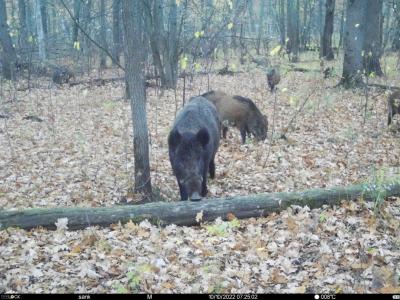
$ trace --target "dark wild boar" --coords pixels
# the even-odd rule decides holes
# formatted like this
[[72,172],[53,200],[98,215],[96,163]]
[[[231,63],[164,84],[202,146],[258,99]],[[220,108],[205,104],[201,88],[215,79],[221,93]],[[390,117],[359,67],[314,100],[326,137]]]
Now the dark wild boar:
[[70,83],[71,79],[75,79],[75,77],[74,73],[67,68],[65,67],[57,67],[53,70],[52,81],[55,83],[59,84]]
[[225,139],[228,128],[226,123],[231,124],[239,129],[242,139],[242,143],[244,144],[246,140],[246,135],[252,134],[257,140],[265,140],[267,136],[267,130],[268,124],[266,116],[262,114],[252,100],[241,96],[231,96],[219,91],[211,91],[202,95],[202,96],[213,102],[216,107],[219,114],[219,117],[222,123],[222,130],[223,136]]
[[388,126],[392,123],[392,119],[395,114],[400,114],[400,91],[394,91],[388,98]]
[[280,74],[278,69],[276,68],[271,68],[267,73],[267,78],[268,84],[270,88],[271,92],[273,92],[276,90],[276,86],[279,84],[280,80]]
[[177,116],[168,138],[169,154],[171,165],[180,189],[181,200],[199,200],[207,195],[207,173],[209,172],[211,178],[215,178],[215,167],[214,158],[219,146],[220,124],[217,111],[214,105],[206,99],[199,96],[191,99],[182,109]]

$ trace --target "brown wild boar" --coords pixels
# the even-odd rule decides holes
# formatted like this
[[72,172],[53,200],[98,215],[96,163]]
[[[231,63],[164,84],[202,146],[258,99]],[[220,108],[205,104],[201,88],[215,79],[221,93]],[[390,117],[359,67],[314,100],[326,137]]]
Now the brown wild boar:
[[392,119],[395,114],[400,114],[400,91],[394,91],[388,98],[388,126],[392,123]]
[[232,125],[238,128],[241,134],[243,145],[246,140],[246,135],[252,134],[257,140],[265,140],[267,136],[267,128],[268,124],[266,116],[262,114],[252,100],[238,95],[232,96],[226,94],[220,91],[211,91],[202,95],[213,103],[217,109],[222,126],[221,125],[223,136],[225,139],[228,128],[227,123]]
[[268,84],[270,88],[271,92],[273,92],[276,90],[276,86],[279,84],[280,80],[280,74],[278,69],[274,68],[273,68],[269,70],[267,74],[267,78]]

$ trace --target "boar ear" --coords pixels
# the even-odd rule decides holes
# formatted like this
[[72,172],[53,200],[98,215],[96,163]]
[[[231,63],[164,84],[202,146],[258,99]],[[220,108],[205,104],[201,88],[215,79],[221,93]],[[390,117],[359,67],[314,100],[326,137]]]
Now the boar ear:
[[204,128],[203,128],[197,133],[196,138],[201,144],[204,148],[208,143],[210,138],[209,135],[208,131]]
[[174,130],[170,132],[168,139],[168,143],[171,148],[175,149],[176,147],[179,143],[181,139],[181,135],[178,130]]

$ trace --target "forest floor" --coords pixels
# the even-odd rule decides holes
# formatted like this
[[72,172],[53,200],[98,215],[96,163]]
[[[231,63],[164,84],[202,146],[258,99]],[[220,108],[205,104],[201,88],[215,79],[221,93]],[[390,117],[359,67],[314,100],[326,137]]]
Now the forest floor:
[[[198,227],[155,227],[148,223],[117,225],[102,229],[92,227],[82,231],[68,231],[60,225],[58,231],[9,229],[0,233],[0,292],[286,292],[400,292],[400,198],[393,198],[383,203],[379,214],[374,212],[374,203],[342,203],[339,207],[315,209],[293,207],[281,213],[264,218],[225,222],[220,220]],[[186,84],[186,98],[215,89],[252,98],[269,120],[268,139],[262,142],[251,140],[241,146],[238,130],[231,127],[227,140],[222,140],[216,159],[216,178],[208,183],[210,198],[265,192],[293,191],[321,187],[340,186],[400,175],[400,122],[387,128],[386,94],[376,89],[368,90],[368,105],[365,111],[365,90],[351,91],[335,87],[338,77],[324,79],[320,72],[294,72],[284,68],[276,98],[267,90],[265,73],[253,67],[233,76],[197,76]],[[58,87],[40,80],[37,88],[20,92],[2,87],[0,114],[10,117],[0,119],[0,207],[4,209],[19,209],[32,207],[89,206],[110,206],[122,202],[132,203],[141,197],[132,193],[133,163],[132,126],[129,104],[124,101],[123,81],[97,86],[82,85]],[[173,90],[162,93],[154,88],[147,89],[152,187],[167,201],[176,201],[179,197],[178,188],[169,163],[167,137],[176,113],[182,105],[183,88],[180,80],[176,95]],[[381,79],[371,78],[373,82],[400,86],[400,74],[393,71],[389,77]],[[304,66],[318,69],[318,61],[305,61]],[[116,71],[108,70],[103,77],[117,77]],[[44,121],[26,120],[25,116],[36,116]],[[285,129],[286,139],[279,138]],[[286,127],[293,118],[292,127]]]

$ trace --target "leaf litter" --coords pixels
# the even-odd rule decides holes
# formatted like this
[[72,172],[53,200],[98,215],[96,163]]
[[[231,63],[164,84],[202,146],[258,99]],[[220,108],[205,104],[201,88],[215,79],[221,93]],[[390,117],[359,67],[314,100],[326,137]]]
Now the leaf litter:
[[[77,231],[68,231],[68,220],[59,219],[56,232],[39,228],[29,231],[14,229],[0,231],[0,292],[99,293],[103,292],[200,293],[222,292],[239,293],[342,292],[346,293],[363,292],[399,293],[400,269],[400,198],[393,198],[384,202],[378,216],[374,211],[373,203],[355,202],[312,210],[296,206],[264,218],[237,220],[232,214],[226,222],[220,220],[197,227],[181,227],[170,225],[164,228],[155,227],[148,222],[116,224],[106,228],[91,227]],[[230,128],[227,140],[222,140],[216,159],[217,177],[209,182],[210,197],[219,197],[264,192],[287,191],[352,184],[366,181],[377,169],[389,176],[399,175],[400,150],[399,133],[386,128],[386,95],[379,95],[370,101],[365,125],[363,125],[363,93],[332,88],[334,80],[323,81],[317,76],[291,72],[283,78],[278,90],[275,117],[275,136],[271,136],[274,96],[267,92],[265,74],[255,71],[228,77],[210,75],[211,89],[218,89],[252,98],[269,119],[268,139],[262,143],[251,140],[242,146],[236,129]],[[79,86],[54,88],[50,90],[34,89],[29,92],[18,92],[14,102],[2,103],[1,108],[13,117],[2,120],[0,130],[0,208],[19,209],[33,207],[86,206],[111,206],[126,198],[130,203],[140,199],[132,192],[134,168],[130,106],[122,100],[124,88],[120,82],[98,87]],[[173,91],[167,91],[160,97],[157,90],[147,89],[152,184],[168,202],[178,199],[178,189],[169,164],[167,136],[175,114],[175,97]],[[207,76],[197,76],[188,86],[185,98],[207,92]],[[296,117],[291,128],[287,126],[306,97],[309,102]],[[176,104],[182,106],[182,87],[179,82]],[[27,114],[39,117],[44,122],[33,122],[24,118]],[[202,214],[200,210],[196,218],[201,222]],[[278,138],[283,131],[286,139]]]

